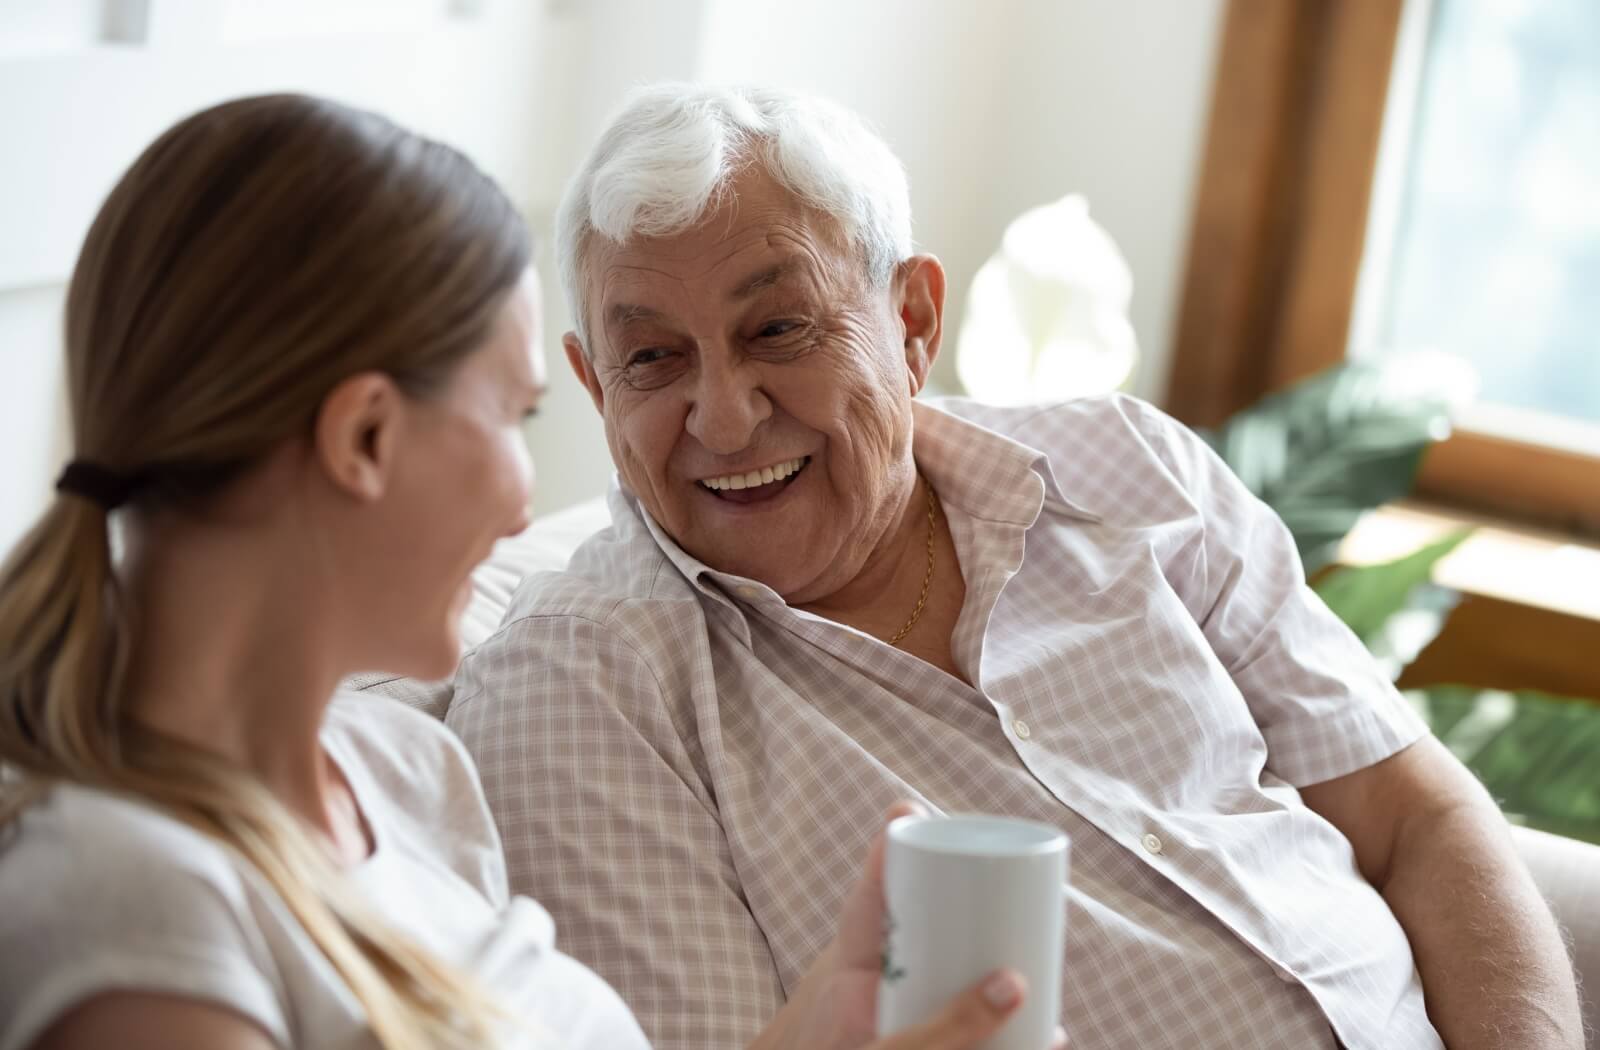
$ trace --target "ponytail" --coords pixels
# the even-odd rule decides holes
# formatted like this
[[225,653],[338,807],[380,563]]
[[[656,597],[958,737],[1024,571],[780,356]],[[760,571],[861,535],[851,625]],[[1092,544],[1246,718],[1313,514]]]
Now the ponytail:
[[[61,494],[0,568],[0,761],[25,774],[81,779],[91,770],[116,764],[116,701],[125,667],[128,630],[124,622],[118,586],[112,569],[107,512],[92,501]],[[5,801],[0,801],[0,816],[9,816]]]
[[129,631],[112,562],[107,511],[88,499],[62,494],[16,548],[0,572],[0,763],[13,779],[0,779],[0,830],[10,825],[55,782],[73,782],[149,803],[235,851],[264,876],[366,1009],[369,1023],[385,1050],[475,1049],[493,1045],[492,1023],[510,1019],[477,985],[390,928],[362,902],[298,819],[252,775],[194,747],[130,722],[122,709]]
[[504,1016],[477,985],[371,914],[307,828],[250,772],[134,722],[125,708],[135,610],[118,582],[111,540],[112,509],[131,497],[130,513],[192,509],[305,429],[330,391],[351,374],[380,370],[413,397],[431,394],[487,339],[498,310],[529,264],[530,240],[509,199],[463,156],[370,114],[306,96],[278,95],[234,100],[195,114],[160,136],[117,183],[89,229],[66,296],[65,340],[75,448],[87,461],[68,468],[56,499],[0,568],[0,832],[55,783],[73,783],[136,798],[196,828],[260,871],[364,1007],[370,1026],[385,1050],[484,1047]]

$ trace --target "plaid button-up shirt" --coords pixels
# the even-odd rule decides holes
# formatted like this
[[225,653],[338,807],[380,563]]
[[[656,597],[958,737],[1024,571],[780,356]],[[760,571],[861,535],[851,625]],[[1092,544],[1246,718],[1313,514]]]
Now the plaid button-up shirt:
[[684,553],[624,490],[612,491],[613,526],[584,543],[567,571],[528,578],[498,633],[464,662],[448,721],[475,755],[507,852],[513,890],[536,897],[556,916],[564,948],[612,981],[661,1050],[741,1047],[773,1013],[835,930],[836,914],[888,803],[913,796],[937,810],[1001,812],[1056,824],[1072,841],[1063,1017],[1075,1048],[1438,1048],[1406,936],[1385,903],[1358,872],[1348,840],[1302,803],[1297,788],[1358,770],[1397,752],[1426,731],[1359,644],[1307,588],[1287,530],[1192,433],[1140,402],[1116,395],[1041,409],[1001,409],[964,401],[915,405],[914,458],[941,498],[967,587],[952,654],[972,686],[861,632],[793,608],[760,582],[718,572]]

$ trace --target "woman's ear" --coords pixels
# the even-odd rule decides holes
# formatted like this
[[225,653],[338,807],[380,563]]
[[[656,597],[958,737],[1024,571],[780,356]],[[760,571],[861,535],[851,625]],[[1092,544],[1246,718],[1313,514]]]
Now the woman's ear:
[[370,503],[382,498],[389,485],[405,398],[390,376],[376,372],[365,372],[349,377],[337,385],[324,399],[317,415],[314,432],[316,458],[333,486],[357,500]]
[[898,295],[899,314],[904,330],[904,350],[910,389],[913,396],[922,389],[937,358],[942,340],[942,316],[945,294],[945,275],[941,262],[931,254],[914,255],[900,264]]

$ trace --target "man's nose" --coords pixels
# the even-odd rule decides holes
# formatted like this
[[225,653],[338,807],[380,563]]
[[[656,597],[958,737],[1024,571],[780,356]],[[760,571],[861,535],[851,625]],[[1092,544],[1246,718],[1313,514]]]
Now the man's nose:
[[687,431],[709,451],[719,455],[736,453],[747,447],[759,425],[771,415],[772,405],[761,385],[759,369],[748,362],[733,360],[717,353],[702,353],[697,376],[689,388],[690,403],[686,424]]

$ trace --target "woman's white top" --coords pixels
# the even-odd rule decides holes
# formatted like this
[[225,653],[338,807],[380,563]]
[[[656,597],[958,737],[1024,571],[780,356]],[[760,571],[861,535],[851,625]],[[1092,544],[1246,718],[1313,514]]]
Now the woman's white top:
[[[95,790],[61,785],[0,834],[0,1050],[24,1050],[76,1005],[114,991],[165,993],[221,1005],[244,1015],[285,1048],[368,1048],[375,1045],[358,1001],[261,874],[234,851],[150,806]],[[349,782],[376,844],[371,856],[347,874],[381,916],[443,958],[475,975],[515,1017],[531,1019],[533,1035],[514,1029],[504,1045],[575,1050],[649,1050],[646,1038],[617,994],[593,972],[555,949],[552,919],[536,902],[509,896],[501,846],[470,759],[445,727],[391,699],[343,693],[330,705],[321,740]]]

